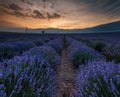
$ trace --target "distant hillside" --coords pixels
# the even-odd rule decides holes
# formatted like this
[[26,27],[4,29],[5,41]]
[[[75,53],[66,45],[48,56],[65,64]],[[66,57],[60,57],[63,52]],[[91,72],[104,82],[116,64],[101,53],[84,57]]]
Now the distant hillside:
[[55,33],[59,34],[64,33],[100,33],[104,32],[102,33],[107,32],[120,32],[120,21],[116,21],[118,22],[114,22],[106,24],[105,24],[90,28],[82,29],[80,29],[66,30],[54,28],[42,29],[41,28],[37,29],[27,29],[27,32],[25,28],[0,28],[0,32],[4,32],[2,33],[7,32],[11,32],[26,33],[42,33],[42,31],[45,31],[45,33]]
[[82,31],[87,32],[111,32],[115,31],[116,32],[120,31],[120,21],[116,21],[118,22],[114,22],[110,23],[97,26],[92,28],[85,29]]

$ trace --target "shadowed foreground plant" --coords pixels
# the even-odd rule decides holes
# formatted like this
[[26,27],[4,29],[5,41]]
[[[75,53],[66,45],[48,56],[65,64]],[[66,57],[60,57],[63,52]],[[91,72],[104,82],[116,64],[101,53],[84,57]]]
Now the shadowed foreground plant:
[[109,62],[109,63],[102,61],[96,62],[98,61],[93,61],[95,62],[89,63],[84,67],[82,64],[79,68],[78,74],[77,72],[76,85],[76,97],[120,97],[120,64],[116,64],[113,62]]
[[7,62],[6,61],[7,67],[2,70],[2,75],[0,79],[0,97],[3,97],[5,95],[4,97],[48,97],[53,97],[55,89],[55,73],[51,67],[51,64],[49,64],[48,60],[39,56],[24,56],[20,57],[16,57],[13,59]]

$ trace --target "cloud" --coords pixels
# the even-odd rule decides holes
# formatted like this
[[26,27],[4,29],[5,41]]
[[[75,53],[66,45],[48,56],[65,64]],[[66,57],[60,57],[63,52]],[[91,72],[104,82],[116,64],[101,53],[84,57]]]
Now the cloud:
[[0,10],[1,8],[0,14],[2,15],[6,15],[4,14],[8,15],[11,15],[24,18],[28,17],[28,15],[31,11],[31,9],[25,9],[14,3],[10,3],[6,4],[1,4]]
[[[18,5],[17,3],[10,2],[6,3],[0,4],[1,8],[0,6],[1,10],[0,14],[2,15],[7,14],[7,15],[11,15],[23,18],[31,18],[29,17],[36,19],[48,19],[48,20],[52,19],[56,19],[61,17],[61,15],[55,12],[53,13],[52,11],[52,13],[46,10],[45,11],[41,11],[37,9],[32,9],[29,7],[25,7],[24,5],[20,4]],[[27,3],[31,1],[25,0],[20,0],[25,3]],[[43,1],[46,2],[46,1],[47,0]]]
[[[14,3],[10,3],[8,4],[1,4],[1,8],[0,6],[1,12],[2,14],[6,14],[15,15],[20,16],[20,13],[22,17],[23,15],[21,11],[25,10],[24,9],[18,5]],[[18,14],[19,15],[17,15],[17,14]]]
[[7,14],[7,15],[12,13],[8,12],[10,11],[2,7],[0,7],[0,15],[3,16],[6,14]]
[[0,6],[1,10],[0,14],[3,15],[8,14],[6,15],[11,15],[23,18],[31,18],[29,17],[36,19],[48,19],[48,20],[60,18],[62,16],[60,14],[56,13],[50,14],[52,13],[44,12],[44,15],[42,12],[44,11],[40,12],[39,10],[34,10],[29,8],[25,9],[16,4],[12,3],[6,5],[2,5],[2,6],[1,8]]
[[[3,6],[12,10],[23,10],[21,9],[28,6],[25,5],[26,3],[30,5],[29,7],[29,9],[31,9],[33,8],[30,8],[30,6],[34,5],[33,9],[34,10],[37,10],[42,9],[50,11],[48,10],[52,9],[50,10],[54,10],[54,12],[56,12],[60,11],[62,14],[62,12],[66,12],[70,14],[74,13],[75,10],[77,14],[81,14],[81,12],[94,14],[99,14],[108,16],[112,17],[110,16],[120,15],[120,5],[119,7],[120,3],[120,0],[103,0],[101,3],[101,0],[33,0],[35,1],[29,0],[14,0],[10,1],[8,0],[4,0],[6,1],[2,1],[2,3],[9,2],[10,4],[6,6],[7,5]],[[39,7],[36,9],[34,9],[36,7],[34,6]],[[51,8],[47,7],[50,5]],[[71,13],[69,10],[69,9],[72,11]],[[47,3],[42,3],[42,2],[46,2]],[[39,4],[39,6],[38,6],[35,5]],[[24,3],[19,3],[22,2]],[[42,7],[44,8],[41,8]]]
[[44,11],[44,14],[42,13],[38,10],[34,10],[33,14],[32,15],[33,18],[42,19],[48,19],[48,20],[61,18],[61,15],[57,13],[55,13],[51,14],[47,12],[45,13]]
[[[90,0],[92,1],[88,0],[77,0],[76,4],[77,2],[78,4],[78,2],[85,6],[84,9],[86,11],[90,13],[102,14],[105,15],[109,16],[114,15],[120,15],[120,10],[119,12],[120,8],[120,0],[103,0],[101,3],[101,0]],[[118,10],[115,10],[116,9]]]
[[42,2],[46,2],[46,0],[42,0]]
[[12,3],[8,5],[8,8],[12,10],[19,11],[24,9],[16,4]]
[[26,18],[25,17],[28,15],[23,13],[22,12],[16,11],[14,11],[13,15],[20,17]]
[[24,3],[27,1],[25,0],[20,0]]
[[48,13],[47,14],[47,18],[48,20],[61,18],[61,15],[57,13],[55,13],[51,15]]
[[22,17],[26,17],[27,14],[23,12],[25,10],[23,8],[18,5],[14,3],[10,3],[10,4],[2,6],[2,9],[4,9],[0,11],[4,14],[6,14],[9,15],[7,14],[12,15]]
[[54,18],[60,18],[62,16],[60,14],[54,13],[53,17],[54,15]]
[[[68,24],[72,25],[73,26],[77,26],[74,24],[76,24],[81,27],[85,26],[86,27],[93,25],[96,25],[104,23],[113,21],[120,20],[120,0],[82,0],[1,0],[0,3],[0,15],[4,16],[3,17],[8,15],[8,18],[10,14],[11,15],[16,18],[16,17],[21,18],[26,18],[24,19],[30,20],[32,18],[36,21],[38,21],[39,18],[41,22],[43,18],[45,20],[52,20],[46,22],[55,22],[56,25],[56,22],[52,19],[61,20],[59,24],[62,24],[60,25],[61,27],[64,23],[64,28],[65,26],[69,26]],[[69,23],[66,22],[68,21]]]
[[33,15],[34,18],[43,19],[45,19],[44,15],[39,11],[38,10],[34,10]]
[[32,6],[35,5],[33,3],[27,0],[20,0],[24,3],[26,3]]

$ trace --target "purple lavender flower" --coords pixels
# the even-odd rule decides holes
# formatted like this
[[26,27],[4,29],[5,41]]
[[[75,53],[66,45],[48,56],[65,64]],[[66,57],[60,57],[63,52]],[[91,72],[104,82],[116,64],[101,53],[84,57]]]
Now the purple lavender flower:
[[[55,80],[55,73],[51,67],[51,65],[48,60],[42,57],[34,55],[33,56],[29,56],[25,55],[27,56],[16,57],[13,59],[12,59],[5,63],[7,66],[3,71],[3,76],[1,81],[2,81],[0,85],[4,84],[3,85],[5,86],[6,90],[4,91],[7,96],[15,96],[19,97],[23,95],[24,93],[24,96],[37,96],[38,94],[47,97],[53,97],[55,86],[54,88]],[[53,87],[49,86],[52,85]],[[49,87],[49,91],[48,89]],[[46,90],[47,88],[47,92]],[[49,92],[50,91],[52,92]]]
[[76,97],[90,97],[88,96],[92,95],[92,97],[119,97],[120,95],[120,83],[118,83],[117,75],[118,77],[120,74],[120,68],[118,68],[120,65],[120,64],[116,64],[113,62],[98,61],[94,61],[87,64],[87,65],[83,67],[82,64],[79,68],[78,73],[77,71],[76,84]]
[[48,46],[49,46],[53,47],[56,51],[57,53],[61,53],[61,52],[63,48],[64,42],[63,44],[63,39],[62,38],[59,38],[52,40],[45,44],[43,45]]
[[69,51],[68,56],[69,60],[77,67],[79,67],[79,65],[84,64],[90,61],[97,60],[105,60],[104,56],[93,49],[89,47],[85,44],[83,43],[68,37],[67,40],[69,45],[68,48],[68,53]]
[[[26,52],[21,56],[17,56],[10,60],[6,61],[1,64],[3,64],[3,68],[1,72],[2,76],[1,77],[2,81],[1,79],[0,85],[4,85],[5,89],[4,91],[2,90],[1,94],[3,94],[7,96],[14,97],[12,96],[22,97],[20,96],[29,97],[54,97],[55,93],[55,92],[56,70],[57,67],[60,63],[60,57],[56,52],[56,50],[51,46],[47,46],[47,45],[45,46],[41,46],[32,48],[28,51]],[[56,41],[53,41],[52,43],[54,44],[54,42],[56,43]],[[58,47],[61,49],[62,46]]]
[[13,58],[13,57],[21,54],[25,51],[35,46],[35,44],[31,42],[19,41],[17,42],[7,42],[0,44],[0,61],[4,61],[2,60],[7,59]]

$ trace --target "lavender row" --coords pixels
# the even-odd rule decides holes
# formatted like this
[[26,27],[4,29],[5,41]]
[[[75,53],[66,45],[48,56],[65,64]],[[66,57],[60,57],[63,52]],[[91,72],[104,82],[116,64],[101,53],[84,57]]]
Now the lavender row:
[[[60,57],[59,55],[63,48],[64,43],[63,42],[63,38],[61,37],[62,38],[57,38],[46,43],[42,46],[32,48],[28,51],[23,54],[26,55],[26,54],[29,55],[41,55],[49,60],[52,65],[51,66],[52,67],[53,67],[55,71],[57,67],[56,66],[58,65],[54,65],[55,64],[60,64],[60,60],[61,62]],[[51,61],[52,59],[52,63]]]
[[41,39],[37,39],[39,38],[35,39],[31,40],[32,39],[24,39],[26,38],[22,39],[22,41],[19,39],[12,39],[7,41],[0,44],[0,61],[4,61],[2,60],[13,58],[14,56],[21,55],[24,51],[28,50],[33,47],[38,46],[40,46],[44,44],[49,41],[51,40],[48,38],[43,37],[45,38]]
[[81,64],[84,64],[90,61],[97,60],[105,60],[104,56],[98,52],[93,49],[89,47],[85,44],[69,37],[67,37],[68,49],[68,53],[69,51],[68,56],[69,60],[78,68]]
[[9,61],[4,64],[6,66],[7,64],[7,67],[2,70],[0,78],[0,96],[3,97],[53,97],[54,93],[54,87],[55,75],[53,70],[50,65],[52,65],[48,62],[49,61],[41,56],[23,56],[21,57],[16,57],[13,59]]
[[22,54],[23,52],[35,46],[36,45],[32,42],[28,41],[21,41],[17,42],[9,42],[1,43],[0,46],[0,61],[3,61],[5,59],[9,59],[14,57],[14,56]]
[[[99,59],[101,60],[94,60],[87,62],[82,65],[80,65],[78,70],[77,73],[75,89],[75,93],[76,97],[120,97],[120,64],[116,64],[113,62],[106,62],[105,60]],[[97,51],[101,52],[102,47],[106,46],[106,44],[109,48],[110,44],[112,46],[110,42],[105,41],[105,42],[102,40],[96,40],[98,41],[93,41],[91,42],[94,43],[94,45],[93,45]],[[88,50],[89,50],[88,46],[87,47],[83,46]],[[86,42],[89,44],[91,41],[88,41]],[[112,50],[111,53],[114,53]],[[82,43],[81,45],[83,45]]]
[[56,52],[60,54],[63,48],[64,42],[63,43],[63,38],[61,38],[63,37],[52,40],[49,42],[45,44],[45,46],[49,46],[53,47],[56,51]]
[[[53,47],[49,46],[46,44],[47,45],[32,48],[21,56],[15,57],[12,59],[6,62],[5,61],[1,67],[0,74],[0,96],[9,97],[54,97],[55,91],[56,72],[56,69],[59,64],[61,59],[59,55]],[[60,39],[56,39],[58,43],[61,42]],[[53,40],[52,43],[57,42]]]
[[79,68],[79,69],[77,73],[76,82],[76,87],[75,94],[76,92],[76,97],[120,97],[120,64],[116,64],[113,62],[98,61],[94,61],[87,64],[83,65],[82,64]]
[[93,41],[92,40],[88,40],[87,44],[95,49],[100,52],[104,55],[105,55],[105,56],[107,60],[108,61],[112,61],[113,60],[117,63],[119,63],[120,61],[120,42],[118,41],[112,41],[114,40],[110,41],[103,39],[105,40],[97,40],[97,39]]

